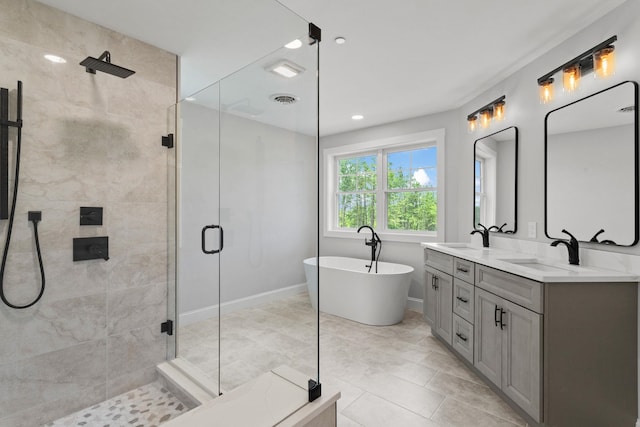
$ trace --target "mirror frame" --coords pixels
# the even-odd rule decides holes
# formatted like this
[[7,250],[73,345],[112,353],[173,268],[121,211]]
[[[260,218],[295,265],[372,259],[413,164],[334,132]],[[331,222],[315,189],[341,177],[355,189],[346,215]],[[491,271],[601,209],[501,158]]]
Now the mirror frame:
[[544,126],[544,229],[546,237],[553,240],[562,239],[564,237],[553,237],[549,235],[548,224],[548,212],[549,208],[548,203],[548,117],[552,113],[572,105],[623,85],[629,83],[633,84],[635,109],[634,112],[634,191],[635,198],[634,202],[635,214],[634,226],[635,226],[633,242],[629,245],[611,244],[605,244],[581,240],[580,242],[599,244],[600,246],[627,247],[635,246],[640,239],[640,230],[639,226],[640,216],[640,203],[639,192],[640,186],[639,131],[638,122],[639,114],[638,110],[639,98],[638,82],[626,80],[621,82],[552,110],[545,115]]
[[[510,129],[514,129],[515,133],[515,151],[514,168],[515,166],[514,174],[515,178],[514,187],[515,192],[514,197],[514,221],[513,230],[509,230],[506,232],[499,232],[501,235],[508,234],[514,234],[517,232],[518,192],[518,155],[519,131],[517,126],[510,126],[474,140],[473,161],[473,188],[472,194],[473,198],[472,206],[473,208],[473,229],[477,230],[476,226],[475,204],[475,170],[476,148],[478,142],[497,134]],[[493,230],[492,232],[498,232]]]

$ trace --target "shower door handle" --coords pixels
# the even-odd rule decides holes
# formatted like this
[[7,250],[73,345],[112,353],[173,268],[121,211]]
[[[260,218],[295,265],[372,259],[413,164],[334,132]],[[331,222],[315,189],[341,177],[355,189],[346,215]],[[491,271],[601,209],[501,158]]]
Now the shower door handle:
[[[223,230],[221,226],[217,225],[208,225],[203,228],[201,234],[201,244],[203,253],[208,254],[215,254],[220,253],[223,249],[223,243],[224,245],[223,236]],[[219,249],[207,250],[205,246],[205,237],[207,229],[220,229]]]

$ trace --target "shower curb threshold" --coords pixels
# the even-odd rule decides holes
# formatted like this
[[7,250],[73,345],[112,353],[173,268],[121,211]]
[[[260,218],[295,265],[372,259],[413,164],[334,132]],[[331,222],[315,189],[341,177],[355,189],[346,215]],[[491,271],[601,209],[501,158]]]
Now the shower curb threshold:
[[[323,385],[323,393],[321,397],[312,402],[308,402],[308,392],[303,384],[304,375],[288,367],[281,367],[265,373],[235,389],[220,396],[216,397],[211,388],[201,385],[202,378],[198,378],[197,370],[189,372],[189,363],[178,358],[158,365],[158,371],[165,379],[190,397],[193,402],[202,402],[194,409],[164,424],[163,427],[210,427],[212,419],[223,425],[238,425],[296,427],[321,425],[317,421],[322,420],[322,425],[335,426],[337,419],[336,403],[340,396],[340,392],[330,386]],[[183,371],[186,366],[187,372]]]
[[177,358],[160,364],[156,367],[160,377],[173,394],[178,396],[182,402],[193,408],[214,400],[217,396],[217,386],[186,360],[181,358]]

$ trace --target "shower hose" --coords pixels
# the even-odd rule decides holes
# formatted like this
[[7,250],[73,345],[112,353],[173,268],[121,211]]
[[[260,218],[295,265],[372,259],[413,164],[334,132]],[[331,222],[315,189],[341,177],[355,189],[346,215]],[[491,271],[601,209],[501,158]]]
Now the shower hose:
[[31,302],[25,305],[17,305],[8,301],[4,292],[4,280],[5,270],[13,226],[18,190],[20,161],[21,141],[21,128],[20,125],[17,129],[16,158],[14,188],[12,198],[12,204],[9,219],[7,234],[0,267],[0,299],[8,306],[14,309],[26,309],[36,304],[43,296],[45,288],[45,275],[38,236],[37,225],[38,219],[29,219],[33,224],[34,236],[39,264],[41,279],[41,288],[37,297]]

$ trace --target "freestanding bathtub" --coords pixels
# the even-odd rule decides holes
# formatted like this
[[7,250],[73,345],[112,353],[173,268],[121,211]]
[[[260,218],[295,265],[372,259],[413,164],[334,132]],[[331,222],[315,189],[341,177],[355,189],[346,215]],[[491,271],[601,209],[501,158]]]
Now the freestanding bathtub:
[[[354,258],[323,256],[320,260],[320,311],[370,325],[390,325],[395,324],[403,320],[410,286],[410,276],[414,269],[405,265],[383,262],[378,262],[378,274],[373,266],[371,273],[367,273],[369,261]],[[304,259],[304,268],[311,302],[314,308],[318,309],[318,291],[316,271],[316,257]]]

